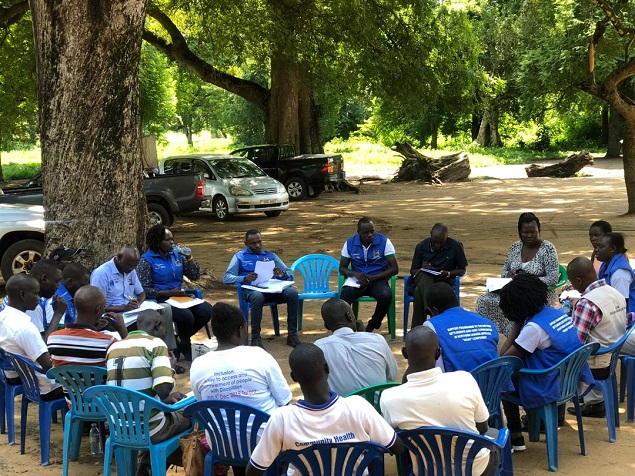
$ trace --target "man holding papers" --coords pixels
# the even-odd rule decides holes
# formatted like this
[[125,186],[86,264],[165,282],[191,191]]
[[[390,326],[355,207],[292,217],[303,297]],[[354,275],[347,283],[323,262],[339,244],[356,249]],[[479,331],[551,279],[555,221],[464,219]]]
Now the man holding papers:
[[462,244],[458,241],[448,237],[448,226],[442,223],[436,223],[430,231],[430,237],[418,243],[415,249],[410,271],[415,286],[414,293],[412,328],[423,323],[431,312],[427,305],[425,297],[427,292],[435,282],[447,283],[454,288],[456,277],[464,275],[468,264],[465,255]]
[[250,303],[251,313],[251,345],[263,347],[261,336],[262,309],[265,301],[274,301],[287,304],[287,344],[292,347],[296,347],[300,343],[297,332],[298,292],[292,286],[293,273],[275,253],[263,250],[261,234],[258,230],[250,229],[245,234],[245,247],[233,256],[224,275],[223,280],[224,284],[232,284],[241,283],[244,288],[244,299]]
[[373,297],[377,302],[375,310],[371,318],[366,325],[366,331],[371,332],[379,328],[390,307],[392,299],[392,293],[388,281],[390,277],[398,273],[398,266],[394,247],[391,242],[386,236],[375,232],[374,223],[369,217],[363,217],[358,222],[357,229],[358,233],[347,240],[342,248],[339,269],[340,273],[348,278],[342,288],[340,298],[349,304],[363,296]]

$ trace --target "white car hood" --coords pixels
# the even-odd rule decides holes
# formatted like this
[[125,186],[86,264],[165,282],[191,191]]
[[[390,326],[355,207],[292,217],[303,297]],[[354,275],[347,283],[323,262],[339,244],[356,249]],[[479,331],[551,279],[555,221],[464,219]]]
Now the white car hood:
[[22,223],[27,225],[31,228],[35,228],[44,230],[44,210],[43,206],[39,205],[9,204],[0,204],[0,224],[6,224],[10,223],[15,224]]
[[240,178],[224,179],[226,183],[236,186],[244,188],[251,191],[255,189],[270,188],[276,188],[277,191],[279,185],[283,190],[284,188],[280,183],[280,182],[268,176],[263,176],[259,177],[250,177]]

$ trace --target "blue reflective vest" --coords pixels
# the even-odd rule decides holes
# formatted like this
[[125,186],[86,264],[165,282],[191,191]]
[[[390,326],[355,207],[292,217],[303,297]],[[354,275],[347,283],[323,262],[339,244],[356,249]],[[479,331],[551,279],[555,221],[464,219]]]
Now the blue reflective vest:
[[632,279],[629,290],[629,293],[627,305],[627,312],[635,312],[635,273],[626,258],[621,254],[617,254],[607,263],[603,263],[600,268],[598,276],[599,279],[604,279],[609,286],[611,284],[610,279],[614,272],[620,269],[625,269],[630,272]]
[[431,322],[438,337],[442,353],[443,364],[446,372],[461,370],[469,372],[479,365],[494,359],[498,358],[498,344],[499,336],[495,325],[488,319],[457,306],[446,310],[442,313],[431,318]]
[[183,282],[183,261],[182,257],[178,252],[174,251],[169,252],[165,258],[160,253],[149,250],[141,256],[152,266],[152,286],[160,290],[168,290],[181,287]]
[[[531,369],[545,369],[551,367],[559,362],[572,352],[582,346],[570,317],[565,314],[560,310],[546,306],[529,320],[542,328],[549,336],[552,344],[544,350],[536,349],[534,353],[523,356],[524,367]],[[519,380],[519,392],[522,406],[527,409],[535,408],[556,401],[561,395],[559,372],[555,371],[546,375],[534,376],[524,374]],[[595,383],[587,363],[584,365],[580,373],[579,379],[588,384]]]
[[368,248],[366,255],[364,254],[364,250],[359,233],[346,240],[347,250],[351,260],[351,269],[365,274],[372,275],[382,273],[389,267],[384,255],[387,239],[387,237],[379,233],[375,233],[372,241]]

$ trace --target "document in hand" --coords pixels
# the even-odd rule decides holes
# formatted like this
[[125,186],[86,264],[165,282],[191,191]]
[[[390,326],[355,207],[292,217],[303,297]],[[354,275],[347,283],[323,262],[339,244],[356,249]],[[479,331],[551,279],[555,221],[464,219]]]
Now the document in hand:
[[511,278],[505,278],[491,277],[486,279],[486,288],[488,292],[493,292],[499,290],[512,280]]
[[146,300],[136,309],[131,310],[123,313],[122,314],[126,327],[128,327],[136,322],[139,312],[148,309],[158,310],[163,309],[161,305],[153,301]]
[[275,265],[274,261],[257,261],[255,265],[254,273],[257,273],[257,278],[253,281],[253,285],[259,285],[272,279],[273,277]]
[[205,301],[203,299],[186,296],[174,296],[164,301],[174,307],[182,309],[186,309],[201,304]]
[[421,268],[420,271],[433,275],[437,276],[441,274],[441,272],[433,269],[431,268]]
[[357,279],[358,278],[352,277],[348,277],[345,281],[343,285],[343,286],[347,286],[356,288],[360,288],[362,286],[361,285]]
[[245,289],[248,289],[262,292],[263,293],[281,293],[283,289],[294,284],[294,281],[289,281],[274,279],[269,280],[256,285],[252,283],[253,284],[244,284],[241,286]]

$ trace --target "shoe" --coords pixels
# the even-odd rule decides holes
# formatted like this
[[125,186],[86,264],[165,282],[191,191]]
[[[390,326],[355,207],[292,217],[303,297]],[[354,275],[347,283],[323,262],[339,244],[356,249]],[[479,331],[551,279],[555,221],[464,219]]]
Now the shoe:
[[366,332],[372,333],[374,330],[373,326],[367,325],[365,329],[365,333]]
[[252,338],[251,341],[250,345],[259,347],[263,349],[265,349],[265,348],[260,337],[256,337],[258,338]]
[[526,450],[526,447],[524,438],[521,434],[521,436],[517,437],[511,439],[512,451],[515,452],[521,452]]
[[181,366],[177,365],[175,365],[174,370],[176,374],[181,374],[185,373],[185,368]]
[[297,335],[291,335],[287,337],[287,345],[288,345],[294,348],[298,346],[301,342],[298,337]]
[[[604,402],[600,402],[595,404],[581,404],[581,414],[583,417],[600,418],[605,418],[606,412]],[[575,407],[567,407],[567,412],[575,416]]]

